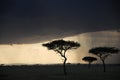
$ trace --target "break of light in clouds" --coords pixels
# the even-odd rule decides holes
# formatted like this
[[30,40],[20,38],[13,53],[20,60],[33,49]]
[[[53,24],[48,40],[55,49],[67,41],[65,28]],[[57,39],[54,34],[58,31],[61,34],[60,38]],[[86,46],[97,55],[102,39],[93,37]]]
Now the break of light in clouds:
[[[60,55],[55,53],[55,52],[51,50],[47,50],[47,48],[42,46],[41,43],[36,43],[32,44],[21,44],[5,45],[0,45],[0,63],[3,64],[17,64],[15,63],[22,64],[49,64],[62,63],[62,59]],[[71,50],[67,52],[68,61],[66,62],[73,63],[85,63],[82,59],[83,57],[88,55],[91,56],[93,56],[92,55],[88,53],[88,50],[93,47],[98,46],[112,46],[120,48],[119,39],[120,41],[120,36],[119,32],[115,31],[100,31],[102,32],[98,32],[86,33],[77,35],[63,38],[65,40],[71,40],[79,42],[81,45],[81,47],[75,50]],[[105,60],[108,62],[106,63],[119,63],[120,55],[120,54],[118,55],[114,55]]]

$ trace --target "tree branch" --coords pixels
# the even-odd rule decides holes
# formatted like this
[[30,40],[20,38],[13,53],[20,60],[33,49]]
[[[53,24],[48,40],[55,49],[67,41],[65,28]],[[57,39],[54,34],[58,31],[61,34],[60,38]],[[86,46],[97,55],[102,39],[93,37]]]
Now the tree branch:
[[63,54],[65,57],[65,54],[67,50],[68,49],[64,50],[64,54]]
[[66,57],[62,54],[62,50],[61,52],[58,50],[54,50],[57,51],[62,57]]

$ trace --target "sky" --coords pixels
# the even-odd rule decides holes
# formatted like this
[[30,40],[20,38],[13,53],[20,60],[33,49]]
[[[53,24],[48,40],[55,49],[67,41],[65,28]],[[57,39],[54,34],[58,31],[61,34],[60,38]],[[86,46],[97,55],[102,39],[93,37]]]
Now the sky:
[[[42,46],[43,43],[45,43],[49,42],[49,40],[41,43],[21,44],[15,44],[9,45],[11,44],[4,45],[6,44],[0,45],[0,64],[52,64],[63,63],[63,59],[60,55],[55,52],[51,50],[49,50],[45,47]],[[68,61],[67,59],[67,63],[87,63],[83,61],[82,62],[82,58],[86,56],[93,56],[97,58],[99,60],[93,63],[97,64],[102,62],[100,60],[100,59],[94,55],[93,55],[89,53],[89,49],[93,48],[94,47],[100,47],[104,46],[120,48],[120,43],[119,45],[120,40],[120,36],[119,32],[115,31],[99,31],[95,32],[92,32],[88,33],[78,34],[74,36],[65,37],[62,39],[67,40],[69,40],[79,42],[81,46],[78,49],[72,50],[67,51],[66,54]],[[115,54],[110,56],[104,61],[108,64],[119,64],[120,58],[120,54]],[[55,40],[57,39],[52,39]]]
[[118,0],[1,0],[0,4],[0,39],[1,37],[0,42],[1,44],[16,43],[34,43],[48,40],[61,37],[69,36],[85,32],[89,32],[105,30],[118,29],[119,29],[120,16]]
[[[94,42],[94,35],[96,41],[98,35],[96,35],[91,34],[92,32],[96,32],[110,30],[120,30],[120,12],[119,1],[117,0],[1,0],[0,3],[0,52],[1,50],[0,55],[4,55],[2,58],[1,61],[7,60],[5,63],[7,63],[8,59],[10,58],[11,61],[16,61],[17,64],[20,60],[16,60],[16,56],[20,57],[21,60],[23,57],[27,58],[22,54],[26,53],[28,54],[30,48],[34,45],[32,48],[37,48],[34,46],[40,44],[44,42],[56,39],[70,37],[82,34],[85,33],[90,33],[88,34],[84,36],[92,36],[88,38]],[[13,55],[8,55],[9,49],[11,52],[9,53],[13,53]],[[31,56],[28,62],[29,64],[32,61]],[[102,39],[104,42],[104,38],[105,38],[106,42],[109,39],[105,37]],[[35,58],[39,60],[38,61],[43,59],[44,60],[46,58],[42,57],[41,59]],[[35,52],[33,53],[38,53],[39,49],[38,50],[38,51],[35,49]],[[78,40],[79,37],[75,39],[73,38],[73,40]],[[109,37],[110,41],[111,40],[113,38]],[[99,46],[104,43],[100,43],[102,44],[98,44]],[[109,33],[113,36],[115,35],[113,34]],[[87,41],[84,38],[83,42],[84,44],[84,40]],[[42,50],[44,50],[44,48],[41,47]],[[46,62],[40,62],[43,63],[48,63]],[[85,50],[87,50],[87,45]],[[7,58],[5,55],[9,56]],[[118,38],[119,40],[119,36],[117,36]],[[36,57],[36,55],[32,55],[34,56]],[[74,59],[72,59],[73,61],[74,63]],[[55,60],[58,62],[60,61]],[[46,56],[48,56],[47,53]],[[24,58],[23,61],[25,61]],[[15,46],[10,46],[13,45]]]

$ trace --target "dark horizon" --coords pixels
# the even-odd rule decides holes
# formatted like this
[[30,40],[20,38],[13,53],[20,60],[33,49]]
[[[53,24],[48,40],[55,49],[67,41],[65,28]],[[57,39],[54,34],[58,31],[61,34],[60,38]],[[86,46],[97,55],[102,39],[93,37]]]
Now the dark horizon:
[[[0,64],[0,66],[45,66],[49,65],[47,66],[52,65],[50,66],[55,65],[61,65],[62,67],[63,63],[58,63],[54,64],[56,63],[52,64],[24,64],[20,63],[22,64]],[[77,65],[75,66],[79,65],[77,66],[84,65],[88,65],[88,63],[66,63],[66,65]],[[116,63],[114,64],[110,63],[106,63],[106,65],[108,65],[113,66],[111,65],[115,66],[114,65],[118,66],[119,65],[120,67],[120,63]],[[98,66],[98,65],[102,66],[104,64],[100,63],[93,63],[90,65],[93,65]]]

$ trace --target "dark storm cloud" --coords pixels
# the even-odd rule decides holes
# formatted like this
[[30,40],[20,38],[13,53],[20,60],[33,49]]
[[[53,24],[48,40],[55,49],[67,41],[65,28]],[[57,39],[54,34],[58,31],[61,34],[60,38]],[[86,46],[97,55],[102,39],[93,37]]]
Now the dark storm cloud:
[[119,27],[120,16],[119,15],[119,8],[117,0],[1,0],[0,11],[0,27],[1,25],[0,32],[0,43],[2,44],[11,43],[9,42],[16,43],[26,43],[37,42],[45,40],[67,36],[68,36],[80,33],[94,31],[104,30],[113,29],[118,29]]

